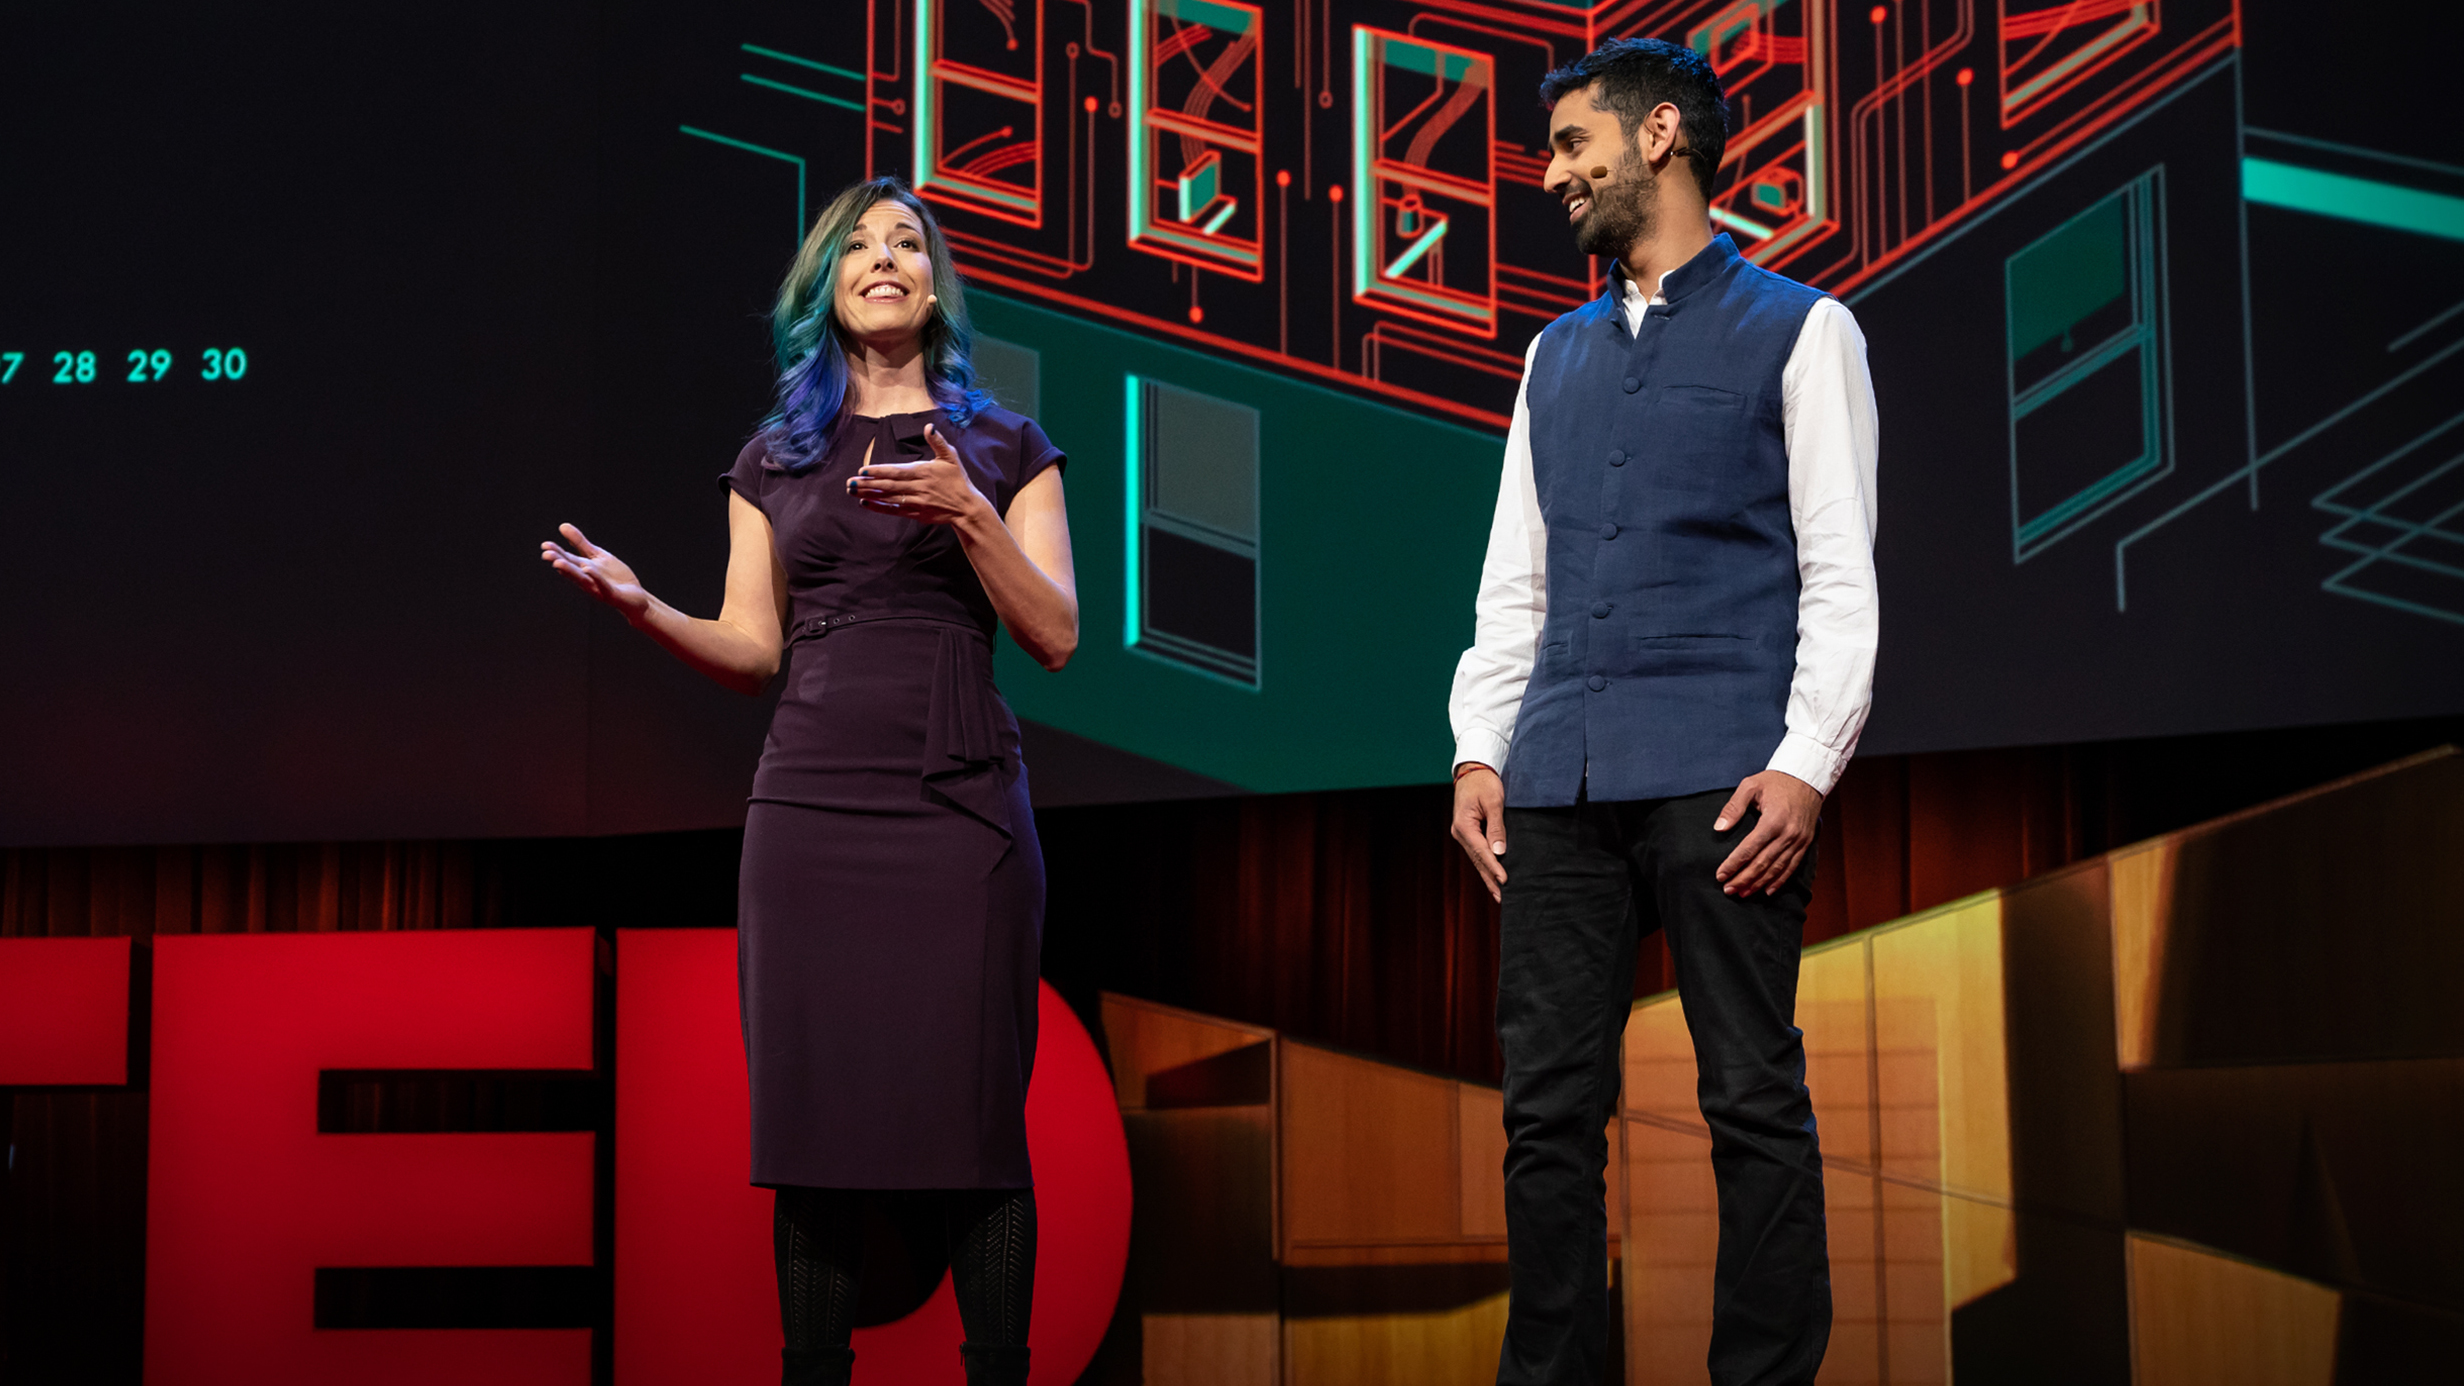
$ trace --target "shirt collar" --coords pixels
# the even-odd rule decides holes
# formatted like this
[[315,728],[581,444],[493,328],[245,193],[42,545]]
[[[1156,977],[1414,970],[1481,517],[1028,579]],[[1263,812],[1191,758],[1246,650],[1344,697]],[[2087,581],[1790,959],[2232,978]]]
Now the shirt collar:
[[[1720,232],[1700,251],[1684,264],[1662,274],[1652,293],[1643,300],[1649,302],[1675,302],[1711,282],[1729,269],[1731,263],[1741,258],[1731,237],[1725,232]],[[1627,274],[1622,262],[1612,262],[1610,297],[1621,306],[1642,295],[1643,291]]]
[[1621,262],[1612,269],[1612,279],[1620,306],[1629,308],[1638,303],[1665,302],[1665,286],[1670,274],[1675,271],[1664,272],[1653,291],[1646,294],[1641,285],[1628,276]]

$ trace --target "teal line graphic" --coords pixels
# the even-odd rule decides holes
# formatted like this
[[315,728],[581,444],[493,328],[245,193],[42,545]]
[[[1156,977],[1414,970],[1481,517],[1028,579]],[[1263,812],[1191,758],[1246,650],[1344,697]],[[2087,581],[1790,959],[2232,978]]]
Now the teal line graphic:
[[[2464,197],[2245,155],[2241,162],[2244,201],[2449,240],[2464,240]],[[2464,620],[2464,616],[2358,587],[2350,580],[2377,562],[2444,574],[2444,566],[2396,550],[2417,540],[2464,543],[2451,521],[2454,511],[2422,524],[2385,515],[2374,506],[2356,510],[2335,500],[2340,491],[2449,425],[2442,426],[2324,492],[2313,505],[2346,518],[2322,537],[2322,543],[2364,556],[2322,584],[2330,591],[2445,620]],[[2462,339],[2440,349],[2264,453],[2254,452],[2248,463],[2118,540],[2114,552],[2117,610],[2127,610],[2126,562],[2129,547],[2224,492],[2247,485],[2255,509],[2259,472],[2464,351]],[[2255,127],[2244,127],[2245,137],[2267,143],[2295,159],[2305,149],[2453,178],[2464,177],[2464,167]],[[2387,352],[2398,354],[2464,312],[2459,303],[2389,342]],[[2386,544],[2366,544],[2353,533],[2366,525],[2398,533]]]
[[1145,452],[1142,412],[1143,381],[1138,375],[1127,375],[1125,379],[1125,467],[1124,484],[1125,508],[1125,615],[1123,641],[1126,648],[1134,648],[1141,642],[1143,571],[1141,549]]
[[[2394,507],[2464,464],[2464,454],[2459,454],[2366,505],[2344,502],[2341,494],[2394,465],[2464,422],[2464,414],[2455,414],[2315,497],[2312,507],[2344,518],[2320,537],[2323,545],[2361,555],[2355,562],[2323,581],[2325,590],[2432,618],[2464,624],[2464,610],[2440,607],[2360,586],[2354,579],[2376,564],[2384,563],[2464,581],[2464,529],[2449,525],[2464,509],[2463,501],[2420,523],[2392,512]],[[2399,550],[2420,540],[2440,541],[2453,547],[2453,563]],[[2371,543],[2361,535],[2369,531],[2394,533],[2384,543]],[[2458,590],[2459,605],[2464,605],[2464,590]]]
[[[2257,353],[2251,280],[2250,207],[2245,198],[2235,206],[2240,304],[2244,468],[2248,481],[2248,504],[2254,511],[2260,504],[2258,473],[2253,463],[2258,445]],[[2235,161],[2248,155],[2250,132],[2248,124],[2244,85],[2237,55],[2233,88],[2233,111],[2236,130]]]
[[[1144,623],[1147,571],[1144,566],[1145,534],[1151,529],[1256,561],[1258,548],[1253,530],[1248,536],[1175,514],[1155,504],[1151,496],[1174,494],[1156,475],[1157,454],[1167,441],[1158,435],[1173,417],[1158,401],[1163,393],[1197,394],[1147,377],[1124,373],[1124,648],[1199,676],[1224,682],[1251,694],[1262,687],[1260,651],[1244,657],[1164,629],[1147,629]],[[1249,509],[1253,525],[1257,511],[1254,493]]]
[[795,240],[800,245],[805,233],[805,209],[807,198],[807,165],[803,157],[681,124],[678,130],[690,136],[792,164],[796,168],[797,184]]
[[740,45],[740,51],[789,63],[858,83],[865,82],[865,77],[861,73],[781,51],[748,43]]
[[2452,306],[2425,322],[2388,343],[2387,351],[2391,354],[2401,351],[2405,346],[2464,312],[2464,301]]
[[2456,197],[2262,159],[2246,157],[2242,160],[2243,194],[2247,201],[2453,240],[2464,240],[2464,198]]
[[2464,178],[2464,167],[2306,136],[2245,125],[2245,132],[2266,141],[2278,142],[2340,154],[2359,156],[2386,163],[2400,165]]
[[[2394,550],[2424,536],[2447,541],[2464,550],[2464,534],[2442,527],[2464,513],[2464,501],[2459,501],[2423,524],[2373,514],[2370,518],[2374,523],[2400,531],[2397,536],[2374,548],[2342,540],[2334,530],[2323,541],[2333,546],[2364,554],[2358,561],[2323,581],[2325,590],[2427,617],[2464,624],[2464,613],[2428,605],[2355,585],[2350,579],[2377,563],[2390,562],[2452,578],[2464,579],[2464,568],[2398,553]],[[2423,485],[2464,463],[2464,454],[2460,454],[2405,488]]]
[[[2141,175],[2011,255],[2004,265],[2013,562],[2026,561],[2171,471],[2169,333],[2164,304],[2163,169]],[[2076,446],[2066,438],[2023,429],[2022,422],[2070,392],[2116,370],[2135,378],[2140,428],[2138,450],[2064,496],[2030,506],[2027,499],[2029,467],[2061,474]],[[2023,358],[2038,361],[2057,341],[2065,359],[2023,385],[2018,375]],[[2111,322],[2099,335],[2074,340],[2074,332]],[[2108,316],[2117,303],[2126,311],[2118,324]]]
[[[910,52],[916,55],[917,71],[913,90],[911,186],[919,191],[928,185],[938,154],[939,113],[936,108],[938,82],[934,76],[932,55],[938,52],[934,30],[936,4],[931,0],[918,0],[913,6],[913,26]],[[1139,187],[1142,174],[1135,163],[1142,141],[1136,138],[1133,127],[1130,187]],[[1134,35],[1143,20],[1134,7],[1138,0],[1134,0],[1131,21]],[[1139,200],[1131,198],[1133,209]],[[1133,85],[1136,80],[1133,60]]]
[[2464,350],[2464,339],[2457,340],[2256,458],[2246,467],[2227,475],[2116,542],[2115,565],[2117,610],[2127,611],[2125,569],[2127,548],[2224,491],[2247,482],[2250,476]]
[[1711,220],[1726,228],[1755,240],[1769,239],[1773,233],[1772,229],[1728,210],[1715,206],[1708,209]]
[[747,83],[793,95],[806,99],[862,113],[865,109],[862,103],[810,90],[747,73],[740,75],[741,80]]
[[2341,481],[2314,499],[2313,504],[2315,508],[2347,516],[2358,516],[2375,507],[2358,508],[2338,502],[2336,498],[2340,492],[2363,481],[2464,422],[2464,413],[2458,413],[2386,454],[2368,466]]
[[1395,261],[1386,267],[1385,274],[1391,278],[1400,278],[1409,268],[1427,255],[1447,233],[1450,224],[1445,218],[1435,218],[1430,228],[1416,239]]

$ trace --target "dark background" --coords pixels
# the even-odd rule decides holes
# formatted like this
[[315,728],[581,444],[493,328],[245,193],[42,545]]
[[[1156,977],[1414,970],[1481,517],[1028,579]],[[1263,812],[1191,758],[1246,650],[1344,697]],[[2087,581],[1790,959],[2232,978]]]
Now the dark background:
[[[2361,581],[2429,606],[2407,611],[2326,588],[2357,556],[2320,540],[2338,522],[2316,500],[2380,458],[2452,422],[2464,368],[2449,351],[2464,335],[2456,319],[2413,333],[2464,299],[2464,248],[2446,240],[2240,200],[2239,154],[2324,165],[2336,156],[2260,134],[2281,129],[2423,157],[2458,158],[2451,128],[2402,118],[2413,84],[2375,82],[2370,106],[2318,99],[2357,69],[2335,35],[2310,32],[2290,6],[2255,6],[2242,59],[2184,83],[2138,119],[2016,193],[1918,261],[1849,298],[1869,339],[1885,444],[1878,558],[1884,597],[1884,644],[1867,746],[1886,751],[2109,738],[2454,712],[2464,691],[2464,578],[2379,563]],[[2161,178],[2171,473],[2024,560],[2013,562],[2001,300],[2005,259],[2118,187],[2152,171]],[[2375,501],[2457,455],[2453,432],[2434,437],[2343,497]],[[2418,521],[2463,497],[2452,469],[2391,509]],[[2257,457],[2257,506],[2241,481],[2192,505]],[[2356,161],[2343,167],[2378,182],[2406,165]],[[2455,546],[2416,541],[2406,552],[2453,563]]]

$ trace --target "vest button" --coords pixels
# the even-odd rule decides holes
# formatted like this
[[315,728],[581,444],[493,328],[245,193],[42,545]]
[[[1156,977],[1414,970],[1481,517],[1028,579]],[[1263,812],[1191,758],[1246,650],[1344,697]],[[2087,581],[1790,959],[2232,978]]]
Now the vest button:
[[1627,456],[1622,450],[1612,449],[1607,454],[1606,460],[1610,466],[1615,467],[1624,465]]
[[1613,540],[1619,532],[1618,526],[1613,523],[1604,523],[1599,529],[1599,537],[1604,540]]
[[1638,377],[1628,376],[1622,380],[1622,387],[1625,392],[1630,394],[1638,392],[1641,387],[1641,382]]
[[1591,609],[1591,613],[1594,618],[1606,618],[1611,612],[1611,605],[1606,601],[1596,601]]
[[1607,682],[1604,676],[1594,674],[1587,679],[1587,686],[1591,692],[1599,692],[1605,689]]

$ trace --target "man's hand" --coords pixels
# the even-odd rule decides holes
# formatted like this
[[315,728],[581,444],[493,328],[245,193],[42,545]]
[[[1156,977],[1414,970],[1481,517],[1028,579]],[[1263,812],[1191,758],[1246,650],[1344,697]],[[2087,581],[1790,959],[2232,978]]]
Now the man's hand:
[[1467,763],[1454,780],[1453,838],[1465,849],[1493,899],[1502,901],[1502,886],[1507,876],[1500,860],[1506,849],[1502,782],[1497,772],[1485,764]]
[[[1715,872],[1726,894],[1737,897],[1757,891],[1770,895],[1789,879],[1816,838],[1823,796],[1807,783],[1783,772],[1768,770],[1746,778],[1720,812],[1713,829],[1723,832],[1742,820],[1749,808],[1760,806],[1760,820]],[[1458,782],[1457,835],[1461,836],[1462,792]]]

